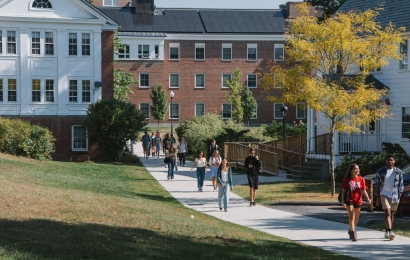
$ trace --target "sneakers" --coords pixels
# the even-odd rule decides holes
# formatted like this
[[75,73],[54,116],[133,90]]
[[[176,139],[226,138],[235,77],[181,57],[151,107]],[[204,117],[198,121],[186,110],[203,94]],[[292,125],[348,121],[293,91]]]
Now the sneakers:
[[256,203],[254,202],[252,202],[253,206],[256,206]]
[[219,209],[222,211],[222,210],[221,206]]
[[228,210],[226,209],[223,211],[228,212]]
[[394,240],[395,236],[395,235],[392,230],[391,232],[390,230],[389,235],[389,240]]
[[386,238],[384,239],[389,239],[390,237],[390,232],[388,231],[386,231],[384,237]]
[[168,181],[170,181],[170,178],[167,178]]
[[252,207],[253,205],[253,203],[251,201],[249,206]]

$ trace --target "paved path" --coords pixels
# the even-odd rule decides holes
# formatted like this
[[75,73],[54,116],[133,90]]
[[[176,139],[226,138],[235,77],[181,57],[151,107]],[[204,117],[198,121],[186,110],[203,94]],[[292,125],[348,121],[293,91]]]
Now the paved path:
[[[385,233],[358,227],[358,242],[351,242],[347,235],[348,226],[345,224],[314,218],[261,206],[249,207],[249,202],[232,193],[231,194],[228,212],[220,211],[217,202],[217,192],[214,192],[207,172],[204,187],[204,192],[197,192],[196,171],[190,171],[193,162],[187,162],[186,167],[179,167],[175,175],[175,180],[167,182],[167,170],[163,162],[163,157],[146,159],[142,158],[142,144],[137,144],[134,151],[140,157],[142,162],[147,169],[169,193],[185,206],[220,219],[245,226],[277,236],[284,237],[294,241],[321,248],[338,254],[347,255],[363,259],[410,259],[410,238],[398,236],[392,241],[383,239]],[[284,173],[279,173],[279,176],[266,177],[262,175],[260,182],[267,182],[282,181],[286,180]],[[233,180],[234,186],[238,184],[247,183],[245,175],[234,175]]]

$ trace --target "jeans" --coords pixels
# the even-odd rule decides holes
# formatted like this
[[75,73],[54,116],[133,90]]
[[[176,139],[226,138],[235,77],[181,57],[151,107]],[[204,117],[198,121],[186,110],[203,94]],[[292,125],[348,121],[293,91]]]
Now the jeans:
[[205,167],[197,167],[197,172],[196,170],[197,176],[198,189],[202,189],[203,187],[204,180],[205,174]]
[[158,159],[159,157],[160,149],[160,145],[156,145],[156,152]]
[[179,154],[179,158],[180,166],[185,164],[186,154],[187,153],[179,153],[178,156]]
[[223,181],[224,186],[223,187],[220,183],[218,190],[218,200],[219,208],[222,208],[222,201],[223,199],[224,209],[225,210],[227,210],[229,201],[229,196],[230,188],[229,181]]
[[174,159],[170,159],[168,162],[168,175],[167,177],[171,179],[174,179],[174,169],[175,161]]

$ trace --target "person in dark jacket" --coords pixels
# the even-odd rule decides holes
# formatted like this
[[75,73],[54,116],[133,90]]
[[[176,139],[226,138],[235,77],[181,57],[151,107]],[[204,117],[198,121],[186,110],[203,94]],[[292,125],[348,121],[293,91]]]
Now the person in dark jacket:
[[212,153],[216,150],[219,150],[219,146],[216,143],[215,139],[212,139],[211,143],[208,150],[208,154],[207,158],[209,158],[214,154]]
[[256,152],[254,148],[250,148],[249,151],[250,155],[245,159],[245,167],[247,171],[248,185],[249,183],[250,191],[250,206],[256,206],[255,199],[256,191],[258,188],[258,170],[261,166],[261,163],[258,156],[257,157]]

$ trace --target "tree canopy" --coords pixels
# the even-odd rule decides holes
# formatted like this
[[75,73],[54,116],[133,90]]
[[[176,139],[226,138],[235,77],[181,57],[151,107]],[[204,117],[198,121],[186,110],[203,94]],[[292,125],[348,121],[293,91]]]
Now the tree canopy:
[[162,85],[160,84],[156,84],[151,88],[151,92],[150,97],[152,101],[152,105],[150,107],[152,116],[156,119],[158,120],[158,130],[159,128],[159,122],[160,120],[164,120],[164,118],[168,110],[168,98],[166,93]]
[[307,2],[314,6],[321,7],[323,7],[324,11],[324,16],[327,17],[328,17],[334,14],[338,9],[346,0],[304,0],[304,2]]
[[[373,10],[368,10],[361,13],[352,12],[338,13],[319,22],[316,18],[308,15],[307,4],[302,4],[301,8],[302,16],[291,21],[288,27],[287,41],[285,49],[286,61],[292,66],[284,67],[273,63],[268,72],[263,74],[260,81],[260,85],[268,94],[268,100],[288,104],[295,104],[299,102],[305,102],[308,107],[322,113],[328,118],[330,123],[328,129],[331,136],[331,147],[332,195],[335,191],[333,152],[333,134],[337,131],[349,133],[361,131],[360,127],[388,115],[388,107],[380,100],[386,93],[387,89],[377,89],[371,84],[367,84],[365,80],[371,71],[388,65],[389,59],[400,59],[401,55],[397,51],[402,38],[401,34],[405,28],[396,28],[392,23],[383,28],[376,22],[377,12]],[[269,94],[272,88],[280,83],[282,88],[275,88],[283,94],[278,97]]]

